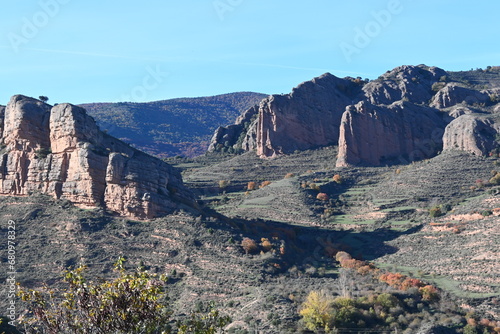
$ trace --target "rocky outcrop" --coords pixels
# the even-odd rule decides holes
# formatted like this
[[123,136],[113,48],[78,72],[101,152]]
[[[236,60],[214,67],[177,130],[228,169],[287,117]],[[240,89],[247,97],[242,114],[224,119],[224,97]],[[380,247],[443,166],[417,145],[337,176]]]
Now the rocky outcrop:
[[0,193],[7,195],[27,195],[34,192],[42,192],[60,199],[66,199],[82,207],[90,207],[101,206],[121,215],[147,219],[167,214],[177,207],[177,201],[191,201],[191,193],[183,186],[180,174],[169,165],[160,160],[145,154],[114,138],[100,131],[93,118],[87,115],[84,109],[70,104],[60,104],[52,108],[38,100],[18,95],[12,98],[5,110],[4,125],[2,140],[3,149],[0,158]]
[[400,101],[387,106],[375,106],[367,102],[363,101],[353,106],[349,106],[343,115],[340,127],[339,152],[336,166],[340,167],[363,164],[374,165],[379,165],[384,162],[396,160],[401,163],[432,157],[442,148],[442,136],[445,124],[437,110],[431,109]]
[[472,114],[473,112],[474,111],[465,106],[461,105],[457,105],[455,106],[449,110],[448,115],[454,119],[464,115]]
[[489,101],[490,99],[489,95],[485,93],[463,87],[460,86],[454,83],[450,83],[443,88],[439,90],[432,100],[430,104],[431,107],[440,108],[445,108],[453,106],[462,103],[462,102],[469,105],[476,104],[485,103]]
[[217,129],[212,137],[208,150],[210,152],[226,150],[230,149],[235,150],[241,150],[249,151],[255,148],[255,134],[248,133],[250,128],[255,129],[256,120],[259,110],[259,106],[257,105],[246,111],[236,119],[235,124],[224,127],[220,127]]
[[261,102],[259,109],[259,114],[257,126],[256,143],[257,154],[262,157],[269,157],[279,154],[290,153],[296,150],[302,150],[317,146],[322,146],[332,144],[337,144],[338,140],[340,121],[346,106],[352,102],[353,97],[360,89],[359,85],[349,80],[338,78],[330,74],[325,75],[303,83],[294,89],[290,95],[273,95]]
[[498,148],[499,144],[496,140],[500,128],[500,124],[496,123],[491,119],[476,115],[462,115],[454,120],[446,127],[443,139],[443,149],[448,150],[462,150],[477,155],[487,155],[493,150]]
[[377,80],[370,82],[363,87],[363,96],[359,99],[366,100],[374,105],[383,104],[390,104],[396,101],[403,100],[417,104],[426,103],[431,99],[433,94],[432,85],[440,80],[443,80],[446,75],[445,71],[436,67],[428,67],[423,65],[417,66],[409,66],[405,65],[396,68],[384,74]]

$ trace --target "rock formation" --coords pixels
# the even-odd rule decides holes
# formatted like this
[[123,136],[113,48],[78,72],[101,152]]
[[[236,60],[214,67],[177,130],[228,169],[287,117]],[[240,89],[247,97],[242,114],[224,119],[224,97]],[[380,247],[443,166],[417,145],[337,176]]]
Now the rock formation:
[[443,149],[448,150],[463,150],[478,155],[487,155],[499,146],[496,137],[500,130],[500,123],[495,123],[492,119],[474,115],[465,114],[452,121],[446,128],[443,138]]
[[339,152],[337,162],[338,167],[363,164],[379,165],[383,162],[396,159],[401,163],[432,157],[442,148],[442,136],[445,125],[437,110],[430,109],[405,102],[399,101],[387,106],[375,106],[363,101],[353,106],[349,106],[343,115],[340,129]]
[[[500,71],[484,73],[480,71],[462,72],[447,72],[436,67],[418,66],[399,66],[370,82],[351,78],[340,79],[328,73],[312,80],[301,84],[288,95],[273,95],[261,101],[258,110],[254,107],[248,113],[253,118],[244,118],[248,120],[243,127],[241,122],[225,128],[219,128],[212,140],[211,149],[254,150],[260,157],[268,157],[326,145],[339,145],[337,166],[364,164],[378,165],[396,157],[400,163],[432,157],[442,149],[444,128],[456,118],[461,120],[450,124],[449,133],[453,133],[454,139],[448,135],[444,149],[455,147],[476,153],[483,152],[497,145],[493,138],[497,128],[486,121],[474,118],[462,118],[463,115],[474,115],[478,113],[498,113],[499,107],[492,106],[499,101],[500,89]],[[479,131],[482,135],[459,135],[457,131]]]
[[3,121],[2,150],[0,156],[0,193],[7,195],[27,195],[34,192],[42,192],[60,199],[66,199],[82,207],[90,207],[101,206],[121,215],[147,219],[167,214],[176,208],[176,201],[191,201],[191,193],[183,186],[180,174],[169,165],[158,159],[145,154],[114,138],[100,131],[93,118],[87,115],[85,110],[70,104],[60,104],[52,108],[39,100],[17,95],[12,98],[6,108]]
[[429,67],[421,65],[419,66],[401,66],[387,72],[376,80],[367,83],[363,88],[363,95],[358,97],[359,100],[366,100],[375,105],[383,104],[386,105],[391,104],[396,101],[403,100],[417,104],[426,103],[431,99],[433,94],[432,85],[440,80],[444,80],[446,73],[445,71],[436,67]]
[[226,127],[219,127],[215,132],[211,140],[208,150],[210,152],[221,150],[223,148],[232,148],[233,150],[241,149],[248,151],[255,148],[255,130],[251,132],[247,131],[251,128],[255,129],[257,117],[259,110],[259,106],[257,105],[247,110],[237,118],[234,125],[230,125]]
[[433,98],[430,104],[431,107],[441,108],[445,108],[453,106],[463,102],[470,105],[475,104],[488,102],[489,98],[488,94],[459,86],[456,84],[452,83],[447,85],[443,88],[437,92],[437,93]]

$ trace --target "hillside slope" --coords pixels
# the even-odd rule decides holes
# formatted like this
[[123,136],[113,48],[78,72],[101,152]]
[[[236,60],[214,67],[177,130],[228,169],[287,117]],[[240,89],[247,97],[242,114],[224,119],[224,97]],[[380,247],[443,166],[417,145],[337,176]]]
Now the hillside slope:
[[88,111],[96,120],[101,129],[106,131],[111,135],[127,142],[139,149],[148,153],[161,157],[180,155],[189,156],[201,155],[206,151],[211,136],[217,127],[233,123],[243,111],[259,103],[266,95],[252,92],[240,92],[215,96],[192,98],[182,98],[143,103],[124,102],[120,103],[91,103],[79,105]]

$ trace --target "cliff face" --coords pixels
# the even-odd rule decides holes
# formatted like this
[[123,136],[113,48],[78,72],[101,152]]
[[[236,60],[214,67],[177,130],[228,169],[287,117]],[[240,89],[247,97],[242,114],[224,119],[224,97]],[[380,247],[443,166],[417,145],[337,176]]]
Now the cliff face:
[[177,200],[191,201],[190,192],[183,186],[180,174],[167,164],[158,159],[145,154],[100,131],[93,118],[87,115],[84,109],[68,104],[61,104],[52,108],[48,105],[28,97],[17,95],[11,99],[5,110],[3,125],[0,178],[0,193],[7,195],[26,195],[33,192],[42,192],[61,199],[66,199],[82,207],[102,206],[121,215],[148,219],[166,214],[175,209]]
[[260,103],[256,135],[256,146],[257,154],[263,157],[268,157],[284,153],[290,153],[296,150],[303,150],[312,147],[338,143],[339,128],[341,117],[346,105],[350,104],[353,96],[360,89],[360,85],[348,80],[337,78],[329,73],[308,82],[303,83],[293,90],[291,94],[285,95],[272,95]]
[[444,131],[445,123],[435,110],[400,101],[387,106],[375,106],[363,101],[353,106],[349,106],[343,115],[340,129],[339,152],[337,162],[338,167],[363,164],[374,165],[379,165],[385,161],[395,161],[401,163],[432,157],[442,148],[442,135]]

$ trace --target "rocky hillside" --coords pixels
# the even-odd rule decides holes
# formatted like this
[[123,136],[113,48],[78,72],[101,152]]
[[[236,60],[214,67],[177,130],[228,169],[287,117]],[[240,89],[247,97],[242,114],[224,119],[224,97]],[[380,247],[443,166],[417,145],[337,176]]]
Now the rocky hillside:
[[377,166],[389,162],[408,162],[432,157],[444,149],[458,149],[477,154],[485,155],[497,150],[499,143],[497,135],[500,125],[499,119],[500,103],[500,67],[491,67],[487,69],[465,72],[446,72],[438,67],[418,66],[400,66],[372,81],[350,78],[340,79],[328,73],[300,85],[287,95],[271,95],[244,113],[233,126],[218,129],[213,136],[209,151],[255,151],[260,157],[268,157],[321,146],[338,145],[337,167],[365,164]]
[[207,148],[212,134],[218,126],[234,123],[235,119],[244,111],[263,99],[267,95],[250,92],[240,92],[215,96],[195,98],[181,98],[145,103],[134,103],[130,102],[116,103],[93,103],[80,105],[95,118],[99,126],[109,134],[122,140],[145,152],[161,157],[181,155],[190,157],[203,154]]
[[93,118],[89,116],[83,108],[68,104],[60,104],[53,107],[33,98],[17,95],[11,99],[0,119],[1,150],[0,155],[0,195],[27,195],[37,192],[46,193],[58,199],[66,199],[82,207],[91,207],[100,206],[124,216],[139,218],[150,218],[166,214],[177,208],[179,201],[191,201],[191,194],[183,185],[181,176],[174,168],[162,161],[139,151],[100,130]]

